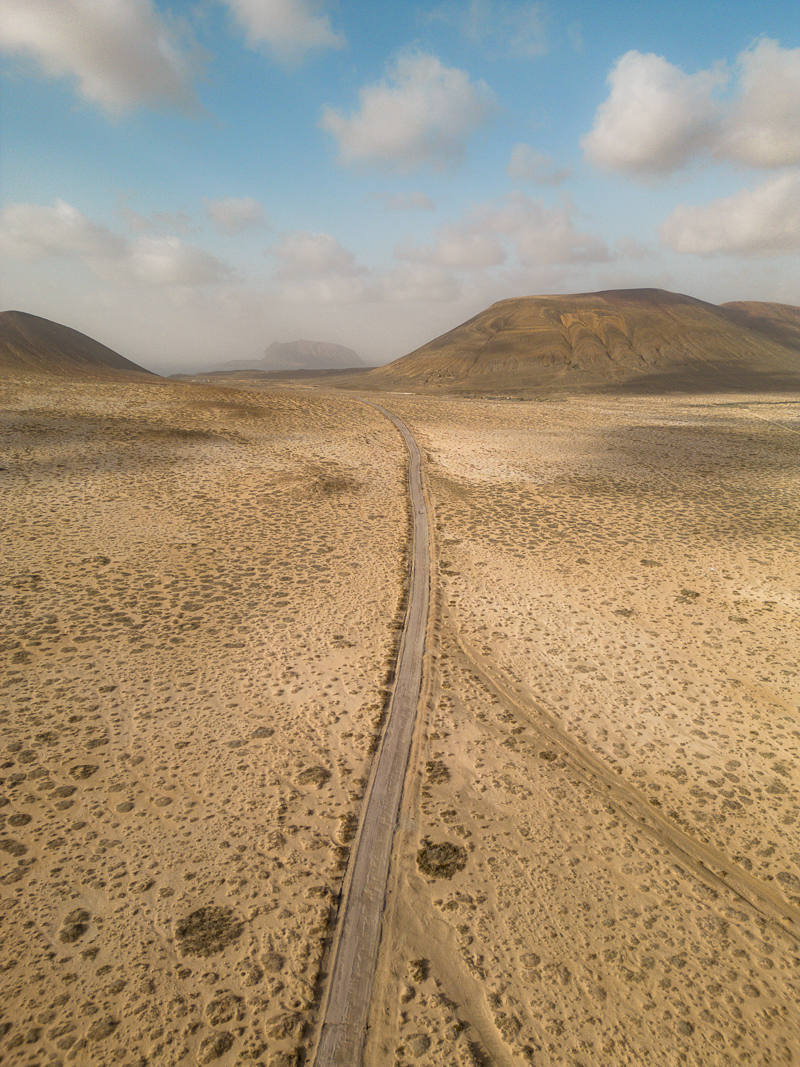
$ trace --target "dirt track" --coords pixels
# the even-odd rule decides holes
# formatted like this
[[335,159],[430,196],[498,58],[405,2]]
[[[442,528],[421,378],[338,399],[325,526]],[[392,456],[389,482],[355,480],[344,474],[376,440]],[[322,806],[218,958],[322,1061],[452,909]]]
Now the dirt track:
[[384,902],[395,829],[410,752],[421,682],[430,588],[430,557],[428,516],[423,494],[420,450],[406,425],[383,408],[376,406],[401,432],[409,451],[409,487],[413,516],[413,545],[408,607],[397,663],[395,684],[388,711],[388,721],[364,805],[359,835],[343,892],[343,904],[319,1043],[313,1062],[319,1067],[360,1065],[379,945]]

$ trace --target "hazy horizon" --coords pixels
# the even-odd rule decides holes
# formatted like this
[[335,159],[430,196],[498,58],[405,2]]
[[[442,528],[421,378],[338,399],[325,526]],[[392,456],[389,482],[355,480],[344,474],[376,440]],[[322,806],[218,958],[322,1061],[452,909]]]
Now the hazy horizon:
[[615,5],[607,11],[580,0],[562,3],[479,0],[369,6],[358,0],[329,4],[303,0],[112,0],[99,8],[88,0],[0,0],[4,109],[0,243],[7,262],[0,304],[69,325],[158,373],[194,370],[232,360],[258,360],[270,344],[305,338],[350,347],[370,366],[404,355],[503,298],[651,286],[689,294],[714,303],[748,299],[800,304],[800,31],[792,4],[778,3],[709,4]]

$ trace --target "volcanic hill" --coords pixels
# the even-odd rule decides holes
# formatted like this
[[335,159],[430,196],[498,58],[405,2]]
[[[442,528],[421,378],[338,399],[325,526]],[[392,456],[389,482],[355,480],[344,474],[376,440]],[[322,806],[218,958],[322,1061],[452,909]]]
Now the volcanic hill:
[[135,375],[157,376],[95,340],[71,328],[31,314],[17,311],[0,312],[0,374],[27,373],[69,376],[113,377]]
[[692,391],[800,391],[800,307],[752,302],[717,306],[692,297],[656,289],[632,289],[572,295],[516,298],[500,301],[459,326],[402,358],[359,377],[361,388],[473,394],[577,391],[653,392]]

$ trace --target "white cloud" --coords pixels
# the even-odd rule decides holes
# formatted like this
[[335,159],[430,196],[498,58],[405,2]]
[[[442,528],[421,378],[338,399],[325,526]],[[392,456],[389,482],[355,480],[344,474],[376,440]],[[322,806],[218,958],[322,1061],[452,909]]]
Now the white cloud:
[[23,203],[13,203],[6,206],[0,214],[0,241],[6,255],[12,258],[35,260],[53,256],[76,256],[82,258],[118,258],[125,254],[126,242],[106,228],[92,221],[63,200],[57,199],[52,207]]
[[463,224],[449,227],[442,231],[434,246],[397,248],[396,253],[397,257],[411,262],[460,269],[481,269],[502,263],[507,259],[507,254],[496,234],[483,230],[478,226]]
[[708,143],[718,120],[718,109],[712,97],[712,90],[723,82],[723,76],[716,72],[702,72],[689,76],[660,56],[629,51],[619,59],[608,78],[611,88],[610,96],[598,109],[592,131],[582,139],[582,146],[595,164],[614,170],[629,171],[646,175],[667,172],[683,165]]
[[398,247],[395,252],[397,258],[411,263],[452,270],[483,271],[510,261],[510,249],[522,266],[539,268],[573,264],[585,265],[609,262],[615,258],[603,241],[591,234],[577,229],[574,220],[576,209],[567,197],[555,206],[546,206],[543,200],[533,200],[519,193],[512,193],[500,200],[480,205],[460,221],[440,231],[433,245]]
[[342,246],[331,234],[296,231],[283,234],[278,245],[268,249],[268,253],[276,257],[281,263],[273,278],[281,283],[281,298],[291,303],[328,304],[348,304],[366,301],[374,297],[367,271],[357,265],[354,255]]
[[176,285],[191,286],[208,284],[224,280],[230,272],[217,258],[201,249],[186,244],[176,237],[141,238],[132,243],[122,264],[125,275],[129,273],[136,281],[149,286],[169,286]]
[[713,159],[764,168],[772,168],[800,163],[800,49],[784,49],[775,41],[764,37],[738,56],[737,81],[729,99],[720,103],[713,94],[730,80],[722,67],[689,75],[659,56],[631,51],[620,58],[608,77],[611,93],[597,111],[593,128],[580,142],[590,159],[601,167],[645,176],[669,173],[697,159]]
[[459,69],[446,67],[433,55],[415,54],[399,56],[384,81],[360,89],[360,109],[348,119],[328,106],[323,111],[321,126],[338,140],[340,161],[344,163],[367,162],[393,166],[404,172],[426,165],[442,170],[462,157],[466,138],[488,120],[495,107],[494,94],[484,82],[471,83],[467,74]]
[[529,144],[520,143],[514,146],[506,171],[508,177],[515,181],[547,186],[555,186],[561,184],[571,173],[571,168],[560,168],[552,158],[536,151]]
[[172,106],[187,110],[197,109],[191,82],[197,73],[198,53],[187,40],[185,26],[162,15],[151,0],[0,0],[0,43],[6,53],[33,57],[47,76],[76,78],[80,95],[116,116],[142,106]]
[[221,281],[230,275],[230,270],[222,262],[203,250],[187,244],[177,237],[141,237],[131,241],[94,222],[66,202],[57,199],[53,207],[22,203],[9,204],[0,214],[0,248],[11,258],[35,260],[57,257],[69,257],[80,262],[95,275],[125,284],[152,286],[201,285]]
[[771,179],[758,186],[698,207],[679,206],[660,228],[661,240],[678,252],[708,255],[729,253],[744,254],[771,254],[800,251],[800,171],[792,171]]
[[353,254],[349,252],[330,234],[304,231],[295,231],[283,235],[279,244],[269,249],[270,254],[275,255],[282,263],[278,273],[280,278],[300,278],[333,273],[346,276],[359,273]]
[[721,127],[716,152],[718,156],[754,166],[768,168],[800,163],[800,48],[783,49],[773,40],[764,38],[748,51],[739,55],[741,95],[733,104]]
[[506,235],[513,243],[520,261],[524,266],[534,266],[562,264],[585,264],[607,262],[613,258],[604,242],[593,235],[576,229],[573,220],[575,209],[569,198],[563,198],[559,206],[547,207],[542,200],[532,200],[519,193],[512,193],[496,206],[492,206],[487,210],[483,224],[494,232]]
[[249,197],[208,200],[204,202],[207,215],[220,232],[229,235],[234,235],[264,225],[265,221],[264,211],[261,205],[256,199]]
[[546,4],[539,2],[510,2],[506,0],[468,0],[467,3],[446,2],[433,9],[428,15],[430,21],[441,22],[453,27],[470,40],[486,48],[491,45],[501,53],[512,58],[531,59],[545,54],[549,50]]
[[427,195],[420,191],[414,191],[409,193],[389,194],[377,194],[376,198],[382,202],[387,209],[392,210],[434,210],[435,206],[433,202]]
[[225,0],[229,8],[246,32],[248,43],[252,48],[264,43],[276,57],[282,61],[291,63],[301,60],[308,51],[321,49],[340,48],[345,44],[344,37],[333,31],[328,15],[320,11],[320,5],[312,0]]

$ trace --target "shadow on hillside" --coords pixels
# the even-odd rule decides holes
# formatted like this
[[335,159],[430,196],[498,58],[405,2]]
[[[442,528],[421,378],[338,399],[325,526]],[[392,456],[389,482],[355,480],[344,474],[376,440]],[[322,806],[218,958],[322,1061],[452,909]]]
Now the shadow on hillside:
[[770,369],[756,370],[749,364],[732,360],[723,367],[713,366],[706,368],[691,367],[644,374],[628,381],[582,385],[580,392],[590,394],[635,396],[696,394],[755,393],[791,393],[800,394],[800,371]]

